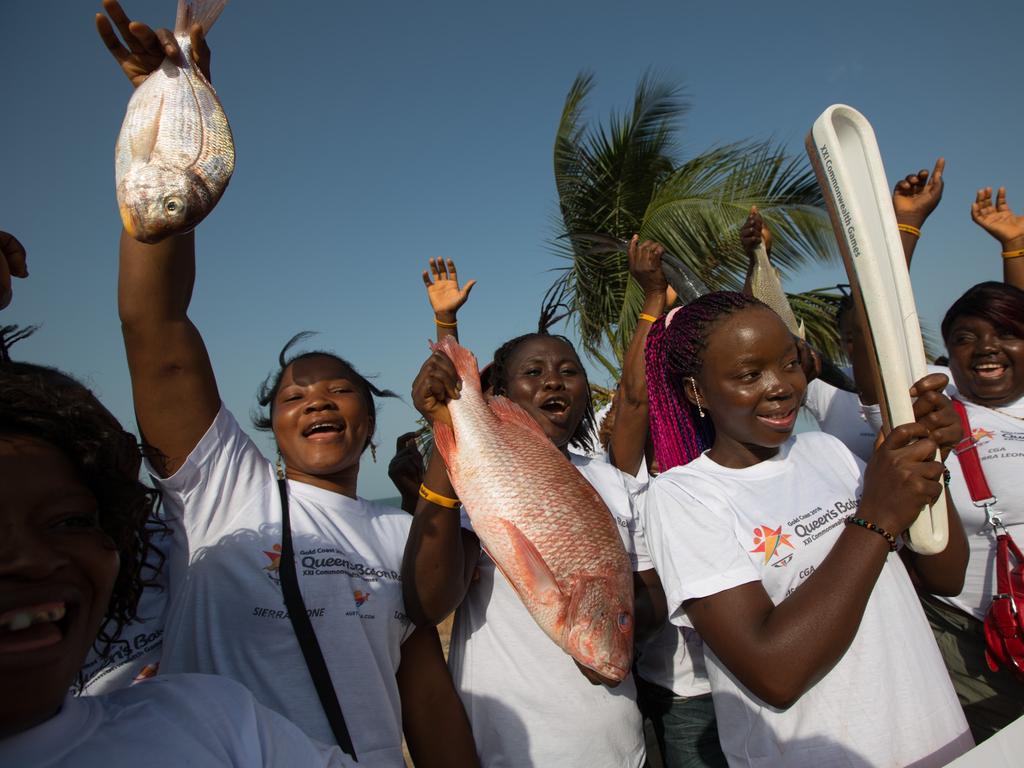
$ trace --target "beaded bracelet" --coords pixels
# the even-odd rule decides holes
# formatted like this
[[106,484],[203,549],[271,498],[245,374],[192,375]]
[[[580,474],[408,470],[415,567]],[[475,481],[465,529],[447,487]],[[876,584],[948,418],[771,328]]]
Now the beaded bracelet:
[[435,316],[434,321],[437,326],[442,328],[451,329],[457,328],[457,322],[450,323],[439,320]]
[[921,230],[918,228],[908,224],[898,224],[897,226],[899,231],[903,232],[919,237],[921,236]]
[[888,542],[890,551],[895,552],[898,548],[897,542],[894,536],[884,529],[869,521],[852,516],[845,518],[845,523],[849,525],[856,525],[877,533],[885,538]]
[[431,490],[421,483],[419,490],[419,496],[429,502],[439,506],[451,509],[459,509],[461,506],[461,501],[438,494]]
[[647,321],[653,323],[657,321],[657,318],[649,314],[645,313],[641,313],[639,316],[639,320]]
[[1014,258],[1024,256],[1024,249],[1017,249],[1019,250],[1005,251],[1002,252],[1002,257],[1007,259],[1010,258]]

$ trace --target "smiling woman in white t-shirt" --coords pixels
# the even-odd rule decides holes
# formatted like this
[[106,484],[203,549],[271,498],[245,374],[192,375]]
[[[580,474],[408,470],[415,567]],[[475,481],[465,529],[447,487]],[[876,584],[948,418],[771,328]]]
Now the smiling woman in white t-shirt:
[[[149,464],[165,494],[166,518],[173,532],[170,602],[166,612],[161,672],[193,671],[221,674],[248,685],[260,702],[284,714],[320,741],[337,743],[316,691],[283,601],[280,579],[283,503],[274,469],[223,406],[205,344],[187,314],[195,278],[194,234],[189,232],[146,245],[122,231],[118,299],[137,420],[145,442],[158,454]],[[405,513],[358,498],[359,461],[374,434],[376,389],[342,358],[321,351],[287,358],[285,348],[279,369],[260,394],[282,461],[298,585],[360,765],[403,767],[403,730],[416,765],[475,765],[467,719],[450,680],[435,629],[414,630],[405,614],[399,573],[410,522]],[[172,35],[129,20],[117,3],[108,0],[96,23],[102,40],[136,87],[165,59],[182,55]],[[210,55],[199,27],[192,28],[195,64],[208,76]],[[115,25],[128,47],[114,34]]]
[[[971,737],[895,544],[922,507],[942,493],[942,465],[930,460],[938,444],[947,449],[960,436],[955,414],[941,393],[944,377],[928,377],[915,385],[917,422],[895,428],[866,468],[840,442],[823,433],[791,434],[806,383],[793,339],[778,316],[760,302],[738,293],[711,293],[655,322],[645,350],[652,434],[662,474],[651,483],[645,520],[649,549],[663,583],[672,621],[695,628],[702,636],[723,749],[731,764],[763,766],[884,765],[942,765],[971,746]],[[907,560],[918,581],[946,594],[959,592],[966,562],[965,538],[953,512],[949,547],[940,555]]]
[[[1024,461],[1024,292],[1006,283],[985,282],[968,289],[948,310],[940,327],[949,355],[949,370],[952,380],[946,393],[964,404],[984,477],[996,501],[991,509],[1020,547],[1024,541],[1024,483],[1020,480]],[[951,475],[950,492],[967,533],[970,553],[963,592],[955,596],[924,597],[925,611],[932,625],[975,739],[980,742],[1024,714],[1024,685],[1011,669],[990,670],[985,658],[984,619],[996,590],[996,537],[983,508],[973,504],[960,462],[951,456],[948,464]]]
[[0,597],[0,765],[24,768],[71,766],[78,768],[113,768],[142,765],[163,768],[191,765],[280,766],[352,766],[338,748],[317,744],[287,719],[258,703],[246,688],[225,678],[203,675],[170,675],[104,694],[75,697],[68,692],[90,649],[101,663],[120,647],[123,630],[136,616],[153,534],[149,520],[158,494],[139,481],[141,454],[137,443],[83,385],[58,371],[42,366],[6,361],[0,362]]

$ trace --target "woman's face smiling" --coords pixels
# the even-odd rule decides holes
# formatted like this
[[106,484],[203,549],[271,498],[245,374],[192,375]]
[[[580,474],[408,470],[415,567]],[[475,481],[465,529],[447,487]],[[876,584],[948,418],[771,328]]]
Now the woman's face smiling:
[[[741,468],[753,465],[776,454],[779,446],[787,440],[792,432],[806,387],[806,379],[798,359],[797,349],[793,338],[779,317],[768,308],[750,307],[728,316],[712,330],[705,347],[702,368],[696,379],[702,406],[714,423],[716,438],[708,456],[725,467]],[[692,388],[687,384],[685,390],[690,397]]]
[[353,380],[351,371],[339,361],[325,354],[297,360],[286,368],[273,404],[272,427],[279,448],[285,461],[289,478],[355,497],[360,458],[372,433],[373,425],[364,396]]
[[564,451],[584,416],[589,396],[589,391],[584,371],[573,349],[562,340],[551,337],[535,337],[518,345],[507,360],[508,381],[507,396],[529,413],[555,445]]
[[1024,396],[1024,339],[1008,329],[999,329],[987,320],[975,316],[963,315],[956,318],[952,324],[946,344],[950,360],[950,368],[958,390],[968,399],[980,405],[994,407],[1011,403]]
[[0,571],[0,737],[32,727],[55,714],[87,655],[105,618],[119,567],[119,556],[111,540],[99,527],[97,500],[81,480],[69,459],[58,449],[43,441],[17,436],[0,436]]

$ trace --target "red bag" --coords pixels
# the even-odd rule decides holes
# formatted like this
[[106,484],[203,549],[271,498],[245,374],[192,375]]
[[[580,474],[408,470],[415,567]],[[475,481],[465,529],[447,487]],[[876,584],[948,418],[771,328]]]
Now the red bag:
[[[1020,610],[1024,605],[1024,558],[1010,535],[1004,532],[997,535],[996,561],[997,579],[997,590],[985,618],[984,627],[986,642],[986,658],[989,668],[993,671],[1006,667],[1012,669],[1020,680],[1024,683],[1024,617]],[[1011,569],[1010,561],[1011,553],[1017,564]]]
[[[991,508],[995,506],[997,500],[991,492],[983,473],[965,408],[959,400],[953,399],[953,404],[959,414],[963,428],[964,438],[956,451],[972,501],[985,509],[988,521],[996,535],[996,590],[984,621],[984,632],[986,643],[986,662],[994,673],[1003,667],[1012,670],[1020,681],[1024,683],[1024,615],[1021,611],[1024,607],[1024,556]],[[1011,567],[1010,557],[1014,558],[1016,565]]]

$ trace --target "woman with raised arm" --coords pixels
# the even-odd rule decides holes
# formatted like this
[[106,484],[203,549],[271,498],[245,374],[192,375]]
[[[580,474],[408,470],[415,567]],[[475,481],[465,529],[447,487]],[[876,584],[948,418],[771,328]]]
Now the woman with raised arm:
[[[405,615],[399,572],[410,521],[408,514],[359,498],[357,490],[360,457],[372,441],[376,417],[374,397],[391,394],[374,387],[344,359],[326,352],[288,354],[297,336],[280,352],[279,368],[261,387],[260,403],[266,410],[257,425],[272,430],[279,450],[276,471],[222,404],[206,347],[187,313],[195,276],[194,233],[175,236],[149,246],[121,233],[119,307],[137,417],[144,441],[161,455],[150,467],[165,495],[168,521],[175,535],[175,568],[160,672],[194,671],[223,674],[247,685],[261,702],[285,715],[320,741],[344,745],[346,729],[361,765],[402,766],[402,730],[417,765],[476,765],[466,717],[448,675],[435,630],[414,628]],[[107,16],[97,15],[98,33],[136,87],[167,56],[181,56],[172,35],[129,20],[114,0],[104,0]],[[293,596],[303,603],[311,628],[300,648],[301,619],[285,608],[287,538],[294,552]],[[197,63],[208,76],[210,56],[199,27],[191,29]],[[120,43],[112,28],[116,25],[128,48]]]
[[[593,671],[580,667],[541,631],[508,581],[481,550],[467,515],[461,513],[441,456],[435,450],[428,463],[404,561],[403,584],[410,613],[417,622],[437,623],[458,606],[448,663],[470,719],[483,766],[641,766],[646,755],[633,677],[612,688]],[[644,636],[663,622],[663,599],[636,525],[635,504],[640,485],[605,462],[569,452],[569,445],[589,450],[593,416],[586,374],[571,343],[563,337],[533,332],[510,340],[495,352],[489,375],[491,392],[508,397],[528,413],[601,496],[613,514],[634,570],[637,635]],[[448,356],[436,351],[424,364],[413,386],[413,403],[430,422],[448,418],[447,402],[459,396],[459,379]],[[440,328],[457,321],[434,316]]]
[[[941,390],[946,378],[932,375],[914,384],[916,422],[894,428],[866,467],[835,438],[820,432],[792,434],[806,382],[793,337],[779,317],[761,302],[739,293],[708,294],[658,321],[648,338],[646,354],[652,436],[661,473],[648,490],[644,531],[667,597],[672,622],[696,629],[702,637],[723,749],[731,765],[778,766],[863,765],[942,766],[972,746],[971,737],[898,550],[898,539],[922,508],[942,494],[943,466],[931,458],[939,446],[945,455],[960,437],[959,421]],[[943,594],[956,594],[962,586],[968,548],[951,505],[950,541],[944,553],[909,561],[917,582]]]

